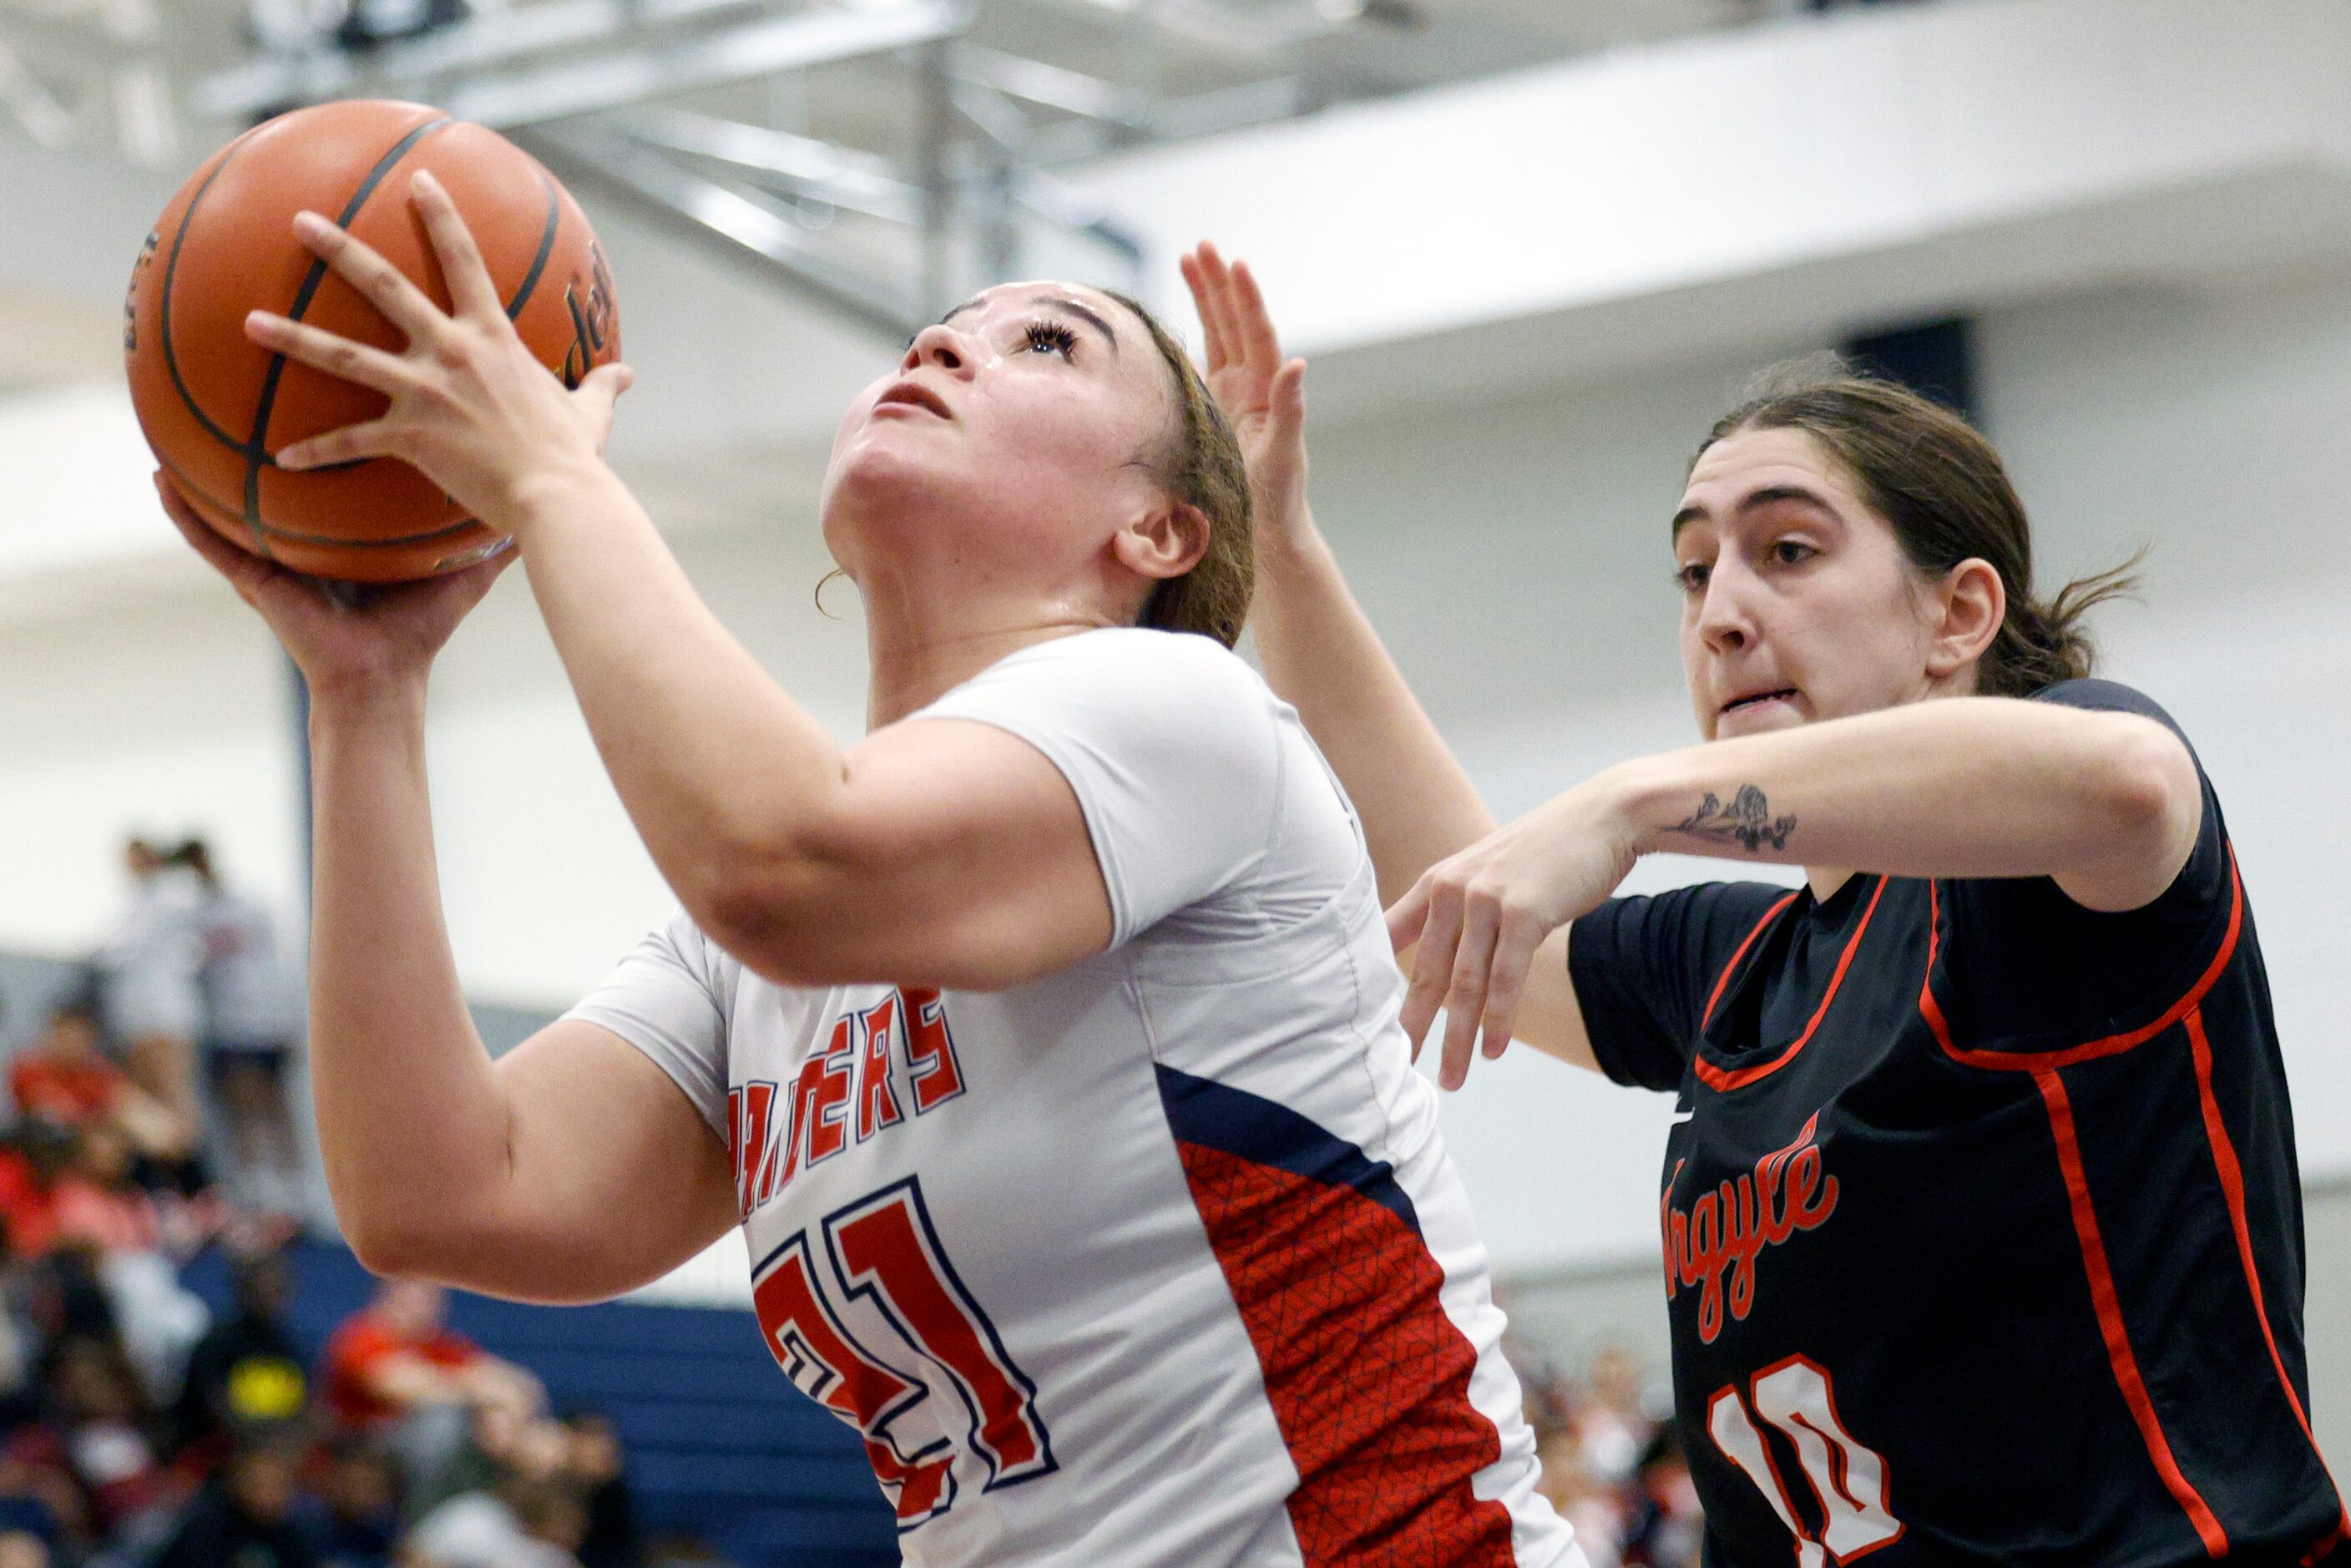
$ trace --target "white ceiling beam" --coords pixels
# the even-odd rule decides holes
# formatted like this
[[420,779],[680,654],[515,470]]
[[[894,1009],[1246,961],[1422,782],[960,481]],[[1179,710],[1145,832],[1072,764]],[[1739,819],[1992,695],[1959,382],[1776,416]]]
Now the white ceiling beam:
[[[337,50],[260,59],[201,81],[190,97],[197,113],[225,118],[248,115],[289,102],[360,96],[414,97],[433,101],[464,118],[500,128],[533,124],[633,103],[662,95],[785,72],[908,47],[949,36],[962,26],[964,6],[954,0],[907,0],[889,7],[801,9],[778,14],[774,0],[568,0],[482,17],[425,38],[357,55]],[[541,68],[523,62],[567,51],[580,57]]]

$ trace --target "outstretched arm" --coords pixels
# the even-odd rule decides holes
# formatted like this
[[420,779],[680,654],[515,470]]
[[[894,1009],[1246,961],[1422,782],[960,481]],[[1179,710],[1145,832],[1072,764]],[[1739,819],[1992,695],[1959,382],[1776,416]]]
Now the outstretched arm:
[[[1208,382],[1241,441],[1249,468],[1257,530],[1259,579],[1250,625],[1270,685],[1296,708],[1347,789],[1363,821],[1384,902],[1404,897],[1432,866],[1493,831],[1493,817],[1409,687],[1352,592],[1307,504],[1303,360],[1285,359],[1260,291],[1245,262],[1228,262],[1205,243],[1180,264],[1203,323]],[[1518,1012],[1518,1037],[1577,1066],[1596,1067],[1569,977],[1564,928],[1551,935],[1535,960]]]
[[513,537],[607,770],[655,863],[698,925],[754,971],[788,985],[872,981],[992,989],[1057,971],[1107,945],[1113,930],[1108,897],[1077,800],[1055,767],[1027,743],[983,725],[943,722],[890,726],[846,751],[759,666],[704,605],[635,499],[604,463],[578,412],[583,399],[608,410],[627,372],[609,366],[569,395],[515,334],[473,238],[444,188],[422,172],[412,189],[454,300],[446,313],[380,256],[315,214],[298,223],[300,235],[408,337],[407,352],[394,356],[278,317],[256,313],[247,325],[256,341],[389,397],[385,416],[279,452],[280,466],[303,467],[385,455],[413,463],[483,520]]
[[2153,718],[2010,698],[1955,696],[1637,759],[1604,772],[1432,870],[1390,914],[1392,936],[1418,945],[1418,960],[1404,1015],[1417,1040],[1442,1006],[1449,1019],[1442,1060],[1447,1081],[1460,1082],[1479,1030],[1490,1057],[1511,1039],[1531,960],[1552,932],[1607,898],[1640,853],[1663,851],[1917,877],[1980,878],[2048,876],[2083,907],[2112,913],[2142,907],[2165,892],[2188,861],[2202,821],[2202,787],[2186,744]]
[[380,1273],[425,1276],[488,1293],[550,1302],[601,1299],[657,1277],[710,1244],[737,1219],[727,1155],[680,1090],[642,1053],[597,1026],[559,1021],[494,1063],[470,1021],[442,918],[424,764],[424,695],[431,659],[511,558],[444,577],[377,591],[358,610],[333,604],[311,584],[221,540],[165,486],[165,506],[192,544],[266,618],[302,670],[311,695],[314,858],[309,1018],[311,1073],[327,1175],[345,1236],[364,1263]]
[[1249,624],[1269,685],[1296,709],[1339,775],[1364,821],[1384,902],[1401,897],[1430,865],[1492,831],[1494,820],[1412,692],[1346,583],[1335,556],[1315,525],[1308,501],[1303,360],[1285,359],[1261,293],[1245,261],[1226,262],[1213,245],[1204,244],[1180,261],[1203,325],[1207,380],[1243,446],[1250,482],[1259,576]]

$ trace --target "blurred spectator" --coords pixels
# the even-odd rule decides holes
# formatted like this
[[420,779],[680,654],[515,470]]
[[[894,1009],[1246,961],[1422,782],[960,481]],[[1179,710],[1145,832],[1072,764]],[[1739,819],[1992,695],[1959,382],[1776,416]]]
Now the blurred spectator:
[[1607,1347],[1596,1353],[1582,1379],[1565,1377],[1521,1349],[1521,1364],[1540,1368],[1523,1379],[1529,1419],[1537,1430],[1541,1492],[1572,1524],[1593,1568],[1698,1568],[1704,1526],[1686,1462],[1671,1426],[1661,1427],[1644,1410],[1642,1369],[1635,1359],[1620,1348]]
[[227,1451],[233,1433],[299,1417],[307,1406],[308,1390],[304,1359],[283,1319],[290,1282],[283,1252],[275,1249],[235,1260],[231,1267],[235,1314],[214,1325],[196,1344],[190,1356],[175,1415],[176,1437],[183,1450],[207,1463]]
[[619,1436],[609,1416],[598,1410],[575,1410],[564,1420],[569,1446],[564,1468],[582,1494],[587,1518],[585,1533],[577,1553],[583,1568],[639,1568],[643,1560],[643,1546],[636,1522],[633,1499],[624,1473],[623,1454]]
[[402,1504],[402,1477],[391,1455],[363,1439],[344,1438],[333,1444],[319,1495],[307,1500],[302,1521],[317,1551],[321,1568],[389,1568],[399,1532]]
[[16,1054],[10,1066],[10,1088],[19,1113],[70,1127],[110,1113],[128,1079],[102,1054],[102,1026],[94,982],[71,988],[54,1007],[41,1032]]
[[446,1477],[466,1450],[471,1427],[483,1412],[503,1413],[520,1422],[543,1408],[544,1392],[531,1375],[486,1353],[444,1325],[445,1294],[438,1285],[411,1281],[385,1281],[372,1302],[338,1328],[326,1347],[319,1375],[327,1407],[342,1430],[379,1437],[399,1458],[412,1490],[412,1508],[423,1508],[448,1493]]
[[13,1529],[0,1531],[0,1568],[51,1568],[53,1559],[46,1541],[39,1534]]
[[535,1378],[519,1368],[494,1357],[445,1324],[445,1292],[437,1285],[417,1281],[382,1281],[371,1303],[339,1326],[328,1343],[323,1359],[324,1395],[332,1416],[345,1429],[362,1434],[380,1433],[411,1415],[442,1406],[483,1403],[509,1404],[534,1410],[544,1399]]
[[180,1120],[163,1103],[137,1087],[102,1051],[104,1034],[95,977],[72,989],[54,1007],[40,1033],[14,1058],[9,1071],[10,1089],[19,1114],[75,1131],[102,1120],[116,1124],[142,1154],[170,1158],[186,1154]]
[[1656,1425],[1642,1409],[1642,1381],[1637,1362],[1620,1346],[1606,1346],[1594,1354],[1586,1375],[1585,1396],[1576,1407],[1573,1422],[1584,1465],[1596,1477],[1607,1482],[1621,1481],[1631,1476],[1652,1436]]
[[98,1276],[112,1305],[120,1333],[152,1398],[160,1404],[176,1396],[188,1355],[209,1324],[209,1310],[178,1281],[175,1254],[191,1253],[204,1232],[201,1212],[172,1198],[168,1213],[132,1176],[132,1151],[127,1138],[110,1123],[95,1122],[78,1135],[78,1160],[57,1186],[56,1219],[59,1240],[87,1247],[96,1253]]
[[567,1479],[513,1479],[494,1491],[465,1493],[441,1505],[419,1522],[406,1542],[403,1568],[581,1568],[576,1552],[585,1536],[588,1514],[577,1491]]
[[1538,1451],[1541,1475],[1538,1489],[1569,1523],[1584,1550],[1589,1568],[1617,1568],[1621,1562],[1620,1548],[1628,1522],[1628,1507],[1614,1490],[1594,1480],[1574,1432],[1565,1427],[1554,1427],[1540,1438]]
[[109,1032],[124,1047],[126,1069],[133,1081],[169,1109],[177,1120],[182,1147],[193,1147],[201,1121],[194,1075],[194,1042],[203,1024],[198,981],[204,951],[197,919],[204,896],[202,881],[192,867],[141,838],[133,837],[123,846],[124,866],[131,880],[131,900],[115,930],[97,956]]
[[[32,1315],[36,1294],[32,1267],[16,1254],[5,1219],[0,1219],[0,1432],[36,1415],[35,1367],[42,1353],[43,1336]],[[12,1527],[4,1511],[0,1511],[0,1531]]]
[[5,1444],[6,1458],[29,1471],[30,1490],[52,1502],[86,1540],[130,1551],[152,1546],[169,1530],[178,1489],[159,1461],[151,1436],[151,1416],[138,1378],[119,1344],[96,1335],[76,1334],[56,1344],[45,1385],[47,1408],[42,1419],[16,1429]]
[[26,1259],[44,1258],[55,1246],[58,1237],[57,1209],[59,1185],[73,1165],[77,1145],[72,1130],[36,1117],[21,1118],[5,1145],[0,1145],[0,1220],[5,1220],[13,1252]]
[[318,1558],[310,1542],[294,1521],[301,1447],[289,1432],[251,1436],[241,1442],[222,1471],[198,1493],[179,1527],[154,1563],[154,1568],[318,1568]]
[[1675,1428],[1668,1425],[1656,1433],[1640,1458],[1635,1469],[1635,1512],[1626,1532],[1624,1563],[1656,1568],[1698,1568],[1704,1532],[1702,1514],[1686,1458]]
[[402,1432],[413,1471],[408,1493],[408,1517],[418,1519],[456,1496],[492,1490],[509,1479],[545,1479],[564,1473],[572,1444],[565,1427],[509,1399],[500,1398],[471,1406],[445,1407],[444,1414],[462,1414],[464,1421],[454,1440],[427,1448],[418,1434],[438,1425],[431,1413],[414,1417]]
[[192,838],[178,849],[175,858],[196,874],[204,894],[195,918],[201,939],[200,995],[204,1009],[205,1063],[226,1113],[230,1193],[241,1203],[260,1212],[290,1215],[300,1212],[301,1182],[297,1143],[285,1089],[289,1063],[303,1031],[306,1006],[302,977],[283,957],[276,922],[265,905],[223,884],[204,841]]
[[[78,1504],[69,1501],[62,1510],[38,1494],[37,1477],[28,1468],[0,1456],[0,1546],[14,1545],[22,1562],[50,1563],[65,1535],[64,1521]],[[5,1568],[11,1559],[0,1553],[0,1568]]]

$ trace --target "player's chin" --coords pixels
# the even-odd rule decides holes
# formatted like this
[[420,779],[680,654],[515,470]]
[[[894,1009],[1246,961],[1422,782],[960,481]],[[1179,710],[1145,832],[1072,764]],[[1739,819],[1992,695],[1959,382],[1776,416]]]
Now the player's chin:
[[827,501],[902,503],[912,497],[952,487],[952,475],[935,439],[939,432],[910,429],[908,421],[894,419],[873,422],[847,434],[835,449],[826,478]]

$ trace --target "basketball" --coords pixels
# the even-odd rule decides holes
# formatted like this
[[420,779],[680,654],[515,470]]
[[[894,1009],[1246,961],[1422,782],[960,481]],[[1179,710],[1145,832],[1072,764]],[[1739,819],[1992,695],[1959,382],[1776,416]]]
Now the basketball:
[[381,415],[383,395],[334,378],[249,341],[243,326],[248,311],[263,308],[394,353],[405,347],[400,331],[296,237],[291,222],[305,208],[329,217],[404,272],[445,310],[451,300],[425,230],[408,198],[412,175],[426,168],[447,188],[468,224],[520,336],[548,368],[573,385],[620,352],[616,304],[609,271],[590,225],[569,194],[535,159],[496,132],[416,104],[363,99],[302,109],[270,120],[231,142],[199,168],[164,210],[135,265],[126,306],[124,344],[133,402],[144,434],[169,479],[211,527],[241,547],[307,574],[353,581],[398,582],[455,570],[492,554],[500,539],[410,465],[386,458],[295,473],[278,468],[274,455],[296,442]]

